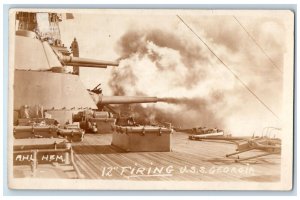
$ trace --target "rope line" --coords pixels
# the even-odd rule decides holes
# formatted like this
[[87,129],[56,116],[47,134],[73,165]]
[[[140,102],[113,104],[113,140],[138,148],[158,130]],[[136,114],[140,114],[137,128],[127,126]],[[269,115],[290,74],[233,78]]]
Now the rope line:
[[258,47],[262,52],[268,59],[273,66],[279,71],[282,73],[282,71],[275,63],[268,55],[264,50],[254,38],[246,29],[237,18],[238,17],[233,16],[233,17],[236,21],[242,28],[252,40]]

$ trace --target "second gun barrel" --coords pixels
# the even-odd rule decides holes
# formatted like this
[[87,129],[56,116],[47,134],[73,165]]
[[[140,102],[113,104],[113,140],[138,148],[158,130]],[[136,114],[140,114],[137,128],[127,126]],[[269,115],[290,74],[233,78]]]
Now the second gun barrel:
[[102,96],[102,97],[99,103],[102,104],[123,104],[140,103],[155,103],[159,101],[160,101],[160,99],[156,97],[147,97],[129,96]]

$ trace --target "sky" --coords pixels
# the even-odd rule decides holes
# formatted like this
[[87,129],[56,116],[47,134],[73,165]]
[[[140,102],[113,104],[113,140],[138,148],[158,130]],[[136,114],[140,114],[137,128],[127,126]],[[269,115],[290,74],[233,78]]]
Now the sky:
[[[233,135],[261,135],[263,128],[269,126],[281,128],[282,116],[283,74],[286,55],[292,46],[288,42],[292,36],[291,25],[291,13],[276,11],[271,12],[253,11],[236,12],[200,11],[153,11],[100,10],[98,11],[74,12],[74,19],[70,20],[65,19],[59,24],[63,43],[69,47],[75,36],[79,44],[80,57],[92,58],[103,60],[119,60],[119,67],[109,67],[105,69],[80,68],[80,77],[86,87],[92,88],[101,82],[104,95],[150,96],[165,97],[171,99],[168,103],[135,105],[136,117],[144,117],[150,120],[170,122],[178,127],[192,127],[199,126],[218,127]],[[181,21],[177,15],[186,22]]]

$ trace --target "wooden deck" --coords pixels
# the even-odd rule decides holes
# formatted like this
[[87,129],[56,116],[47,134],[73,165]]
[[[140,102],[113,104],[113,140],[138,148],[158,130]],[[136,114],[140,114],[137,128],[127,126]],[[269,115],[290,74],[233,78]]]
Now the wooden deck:
[[[236,147],[234,144],[222,141],[217,142],[205,141],[193,141],[188,139],[188,135],[183,133],[175,132],[172,136],[172,152],[126,152],[111,145],[112,138],[112,134],[86,134],[83,142],[73,144],[75,159],[79,169],[86,179],[103,179],[126,180],[160,180],[167,181],[171,180],[194,181],[264,181],[271,182],[280,180],[280,155],[274,155],[255,159],[239,163],[235,163],[233,159],[226,158],[225,154],[234,152]],[[245,156],[251,156],[261,152],[252,151],[240,155],[240,157]]]
[[56,164],[39,164],[37,168],[34,176],[33,177],[31,166],[29,165],[22,165],[14,166],[14,177],[17,178],[30,178],[28,177],[35,178],[48,178],[69,179],[73,179],[77,178],[77,175],[72,166],[70,165],[59,164],[55,163]]

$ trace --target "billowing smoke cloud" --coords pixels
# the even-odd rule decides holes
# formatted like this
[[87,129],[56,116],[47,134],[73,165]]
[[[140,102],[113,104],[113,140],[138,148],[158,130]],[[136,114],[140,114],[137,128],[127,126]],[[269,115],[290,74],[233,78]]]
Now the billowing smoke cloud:
[[193,87],[199,80],[205,78],[206,73],[204,69],[198,66],[208,62],[207,52],[205,51],[198,45],[193,44],[189,41],[170,33],[168,33],[158,29],[154,30],[142,31],[130,31],[125,34],[122,38],[119,43],[118,50],[122,56],[121,55],[121,59],[128,58],[133,58],[136,54],[140,60],[146,56],[146,57],[155,64],[156,69],[159,71],[170,71],[178,69],[176,65],[180,64],[186,69],[188,69],[188,73],[183,77],[183,80],[178,80],[181,85],[187,88]]
[[[118,44],[117,49],[120,55],[120,67],[113,71],[109,85],[113,91],[114,95],[149,96],[165,97],[166,103],[131,105],[131,109],[135,114],[136,119],[141,123],[164,122],[171,122],[174,126],[181,127],[205,126],[223,128],[238,134],[252,134],[255,126],[260,128],[271,123],[274,118],[257,101],[220,63],[198,40],[187,37],[181,37],[175,33],[156,29],[154,30],[132,30],[123,35]],[[229,30],[225,29],[226,23],[219,19],[220,28],[225,28],[223,33],[214,26],[203,34],[216,50],[216,53],[226,60],[246,84],[266,100],[268,104],[276,108],[280,105],[282,81],[279,74],[272,69],[268,60],[262,55],[258,56],[253,53],[258,51],[249,41],[245,42],[245,36],[240,32],[236,31],[239,27],[230,23]],[[284,49],[280,48],[270,56],[281,54]],[[281,42],[276,41],[273,46]],[[233,37],[233,32],[238,34]],[[263,37],[266,33],[260,33]],[[242,42],[234,42],[239,39]],[[264,87],[258,87],[264,83]],[[274,90],[275,86],[279,91]],[[236,68],[233,66],[241,66]]]
[[131,31],[126,33],[120,40],[118,50],[122,56],[120,60],[120,67],[113,72],[110,85],[115,95],[150,96],[156,95],[160,97],[168,97],[163,99],[165,103],[158,103],[155,105],[131,105],[132,112],[134,111],[136,119],[139,123],[144,123],[169,122],[178,127],[190,127],[203,125],[217,127],[223,127],[223,121],[218,118],[218,114],[213,112],[215,105],[219,102],[224,105],[222,92],[212,91],[207,94],[197,90],[197,86],[202,82],[204,83],[210,73],[206,68],[209,63],[209,55],[200,46],[178,37],[171,33],[164,32],[160,30],[152,30],[147,32]]

